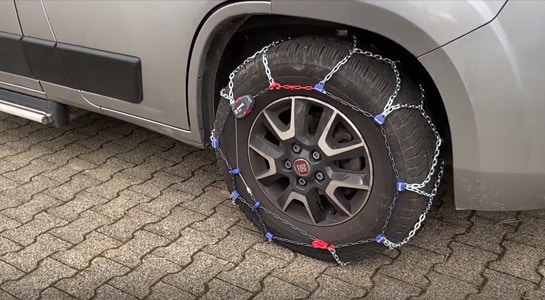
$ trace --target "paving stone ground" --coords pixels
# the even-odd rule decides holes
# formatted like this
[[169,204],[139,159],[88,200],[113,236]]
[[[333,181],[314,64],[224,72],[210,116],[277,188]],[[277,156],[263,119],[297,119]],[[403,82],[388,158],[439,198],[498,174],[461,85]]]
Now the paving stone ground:
[[545,211],[513,212],[487,212],[455,211],[451,190],[438,200],[419,234],[400,251],[342,267],[301,256],[266,241],[231,203],[215,164],[213,151],[193,148],[142,128],[99,115],[88,114],[75,120],[68,128],[56,129],[0,113],[0,299],[299,299],[303,298],[324,299],[543,299],[545,295]]

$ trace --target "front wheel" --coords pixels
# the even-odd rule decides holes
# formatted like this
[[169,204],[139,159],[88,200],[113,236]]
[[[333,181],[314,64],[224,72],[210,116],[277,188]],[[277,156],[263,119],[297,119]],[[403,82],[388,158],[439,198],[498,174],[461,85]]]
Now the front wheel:
[[[324,241],[329,245],[337,245],[336,254],[344,260],[356,260],[371,256],[385,248],[376,237],[383,235],[394,244],[407,237],[428,207],[430,196],[396,189],[399,182],[416,183],[424,182],[436,164],[436,131],[422,115],[423,110],[413,109],[421,104],[420,90],[407,78],[378,56],[353,54],[326,83],[326,92],[312,88],[340,61],[354,48],[350,42],[334,38],[304,37],[280,43],[266,52],[266,62],[274,82],[271,86],[261,54],[247,61],[233,76],[234,95],[257,95],[251,113],[240,119],[234,117],[229,101],[222,100],[217,110],[214,132],[217,136],[218,162],[225,175],[228,187],[241,197],[235,199],[251,221],[279,243],[303,254],[323,260],[335,259],[328,250],[311,242]],[[394,100],[411,106],[388,114],[383,126],[379,126],[372,116],[379,115],[400,83],[402,86]]]

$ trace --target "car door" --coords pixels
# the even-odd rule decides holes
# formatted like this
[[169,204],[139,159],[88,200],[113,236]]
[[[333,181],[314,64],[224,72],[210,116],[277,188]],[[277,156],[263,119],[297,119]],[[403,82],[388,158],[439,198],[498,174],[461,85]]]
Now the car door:
[[16,6],[14,1],[10,0],[8,1],[0,1],[0,88],[41,97],[45,96],[44,95],[38,80],[33,79],[32,73],[25,55],[22,42],[23,34],[19,23]]
[[191,44],[199,25],[208,12],[212,10],[222,0],[182,1],[85,1],[62,0],[43,0],[42,3],[57,41],[68,54],[61,54],[67,73],[79,83],[78,87],[88,101],[102,108],[105,113],[115,116],[130,115],[179,128],[189,129],[186,102],[186,73]]

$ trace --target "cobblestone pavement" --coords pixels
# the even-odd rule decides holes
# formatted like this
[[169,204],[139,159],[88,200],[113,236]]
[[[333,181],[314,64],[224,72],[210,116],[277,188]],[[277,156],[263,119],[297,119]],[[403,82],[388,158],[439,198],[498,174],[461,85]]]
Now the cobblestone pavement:
[[144,129],[105,117],[89,114],[75,120],[69,128],[57,130],[0,113],[0,299],[89,299],[194,299],[283,299],[302,298],[345,299],[366,297],[370,299],[400,299],[414,297],[428,299],[544,298],[545,211],[490,213],[454,210],[451,192],[440,198],[423,229],[402,251],[342,267],[301,256],[266,241],[231,203],[216,168],[212,151],[196,149]]

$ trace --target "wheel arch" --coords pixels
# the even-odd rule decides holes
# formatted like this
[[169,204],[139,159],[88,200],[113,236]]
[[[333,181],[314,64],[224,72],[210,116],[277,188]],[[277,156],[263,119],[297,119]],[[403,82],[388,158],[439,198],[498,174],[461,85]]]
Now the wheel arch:
[[[212,14],[203,24],[195,39],[188,69],[188,110],[193,134],[198,134],[204,144],[208,144],[207,138],[213,124],[215,111],[219,101],[219,90],[225,86],[227,75],[246,57],[271,41],[280,38],[277,33],[288,34],[292,37],[302,33],[336,32],[340,29],[356,33],[360,40],[379,49],[382,54],[400,60],[409,67],[411,77],[420,79],[428,94],[428,98],[438,100],[430,102],[432,111],[439,122],[438,126],[442,136],[446,142],[443,146],[447,153],[447,161],[451,161],[452,147],[450,142],[451,130],[449,120],[451,116],[445,109],[444,101],[432,77],[424,65],[418,60],[419,56],[439,47],[441,41],[437,41],[414,23],[406,20],[400,20],[401,24],[405,24],[406,33],[418,40],[423,47],[416,48],[396,42],[396,34],[390,34],[383,28],[380,33],[348,25],[341,20],[335,22],[303,17],[273,14],[274,2],[251,1],[227,4]],[[248,36],[248,32],[263,30],[254,40]],[[245,36],[246,42],[237,46],[237,39]],[[390,19],[392,12],[388,12]],[[277,30],[281,28],[290,30]]]

